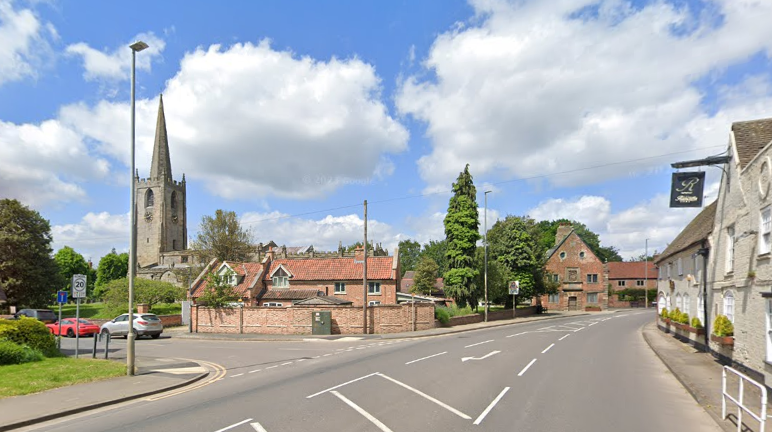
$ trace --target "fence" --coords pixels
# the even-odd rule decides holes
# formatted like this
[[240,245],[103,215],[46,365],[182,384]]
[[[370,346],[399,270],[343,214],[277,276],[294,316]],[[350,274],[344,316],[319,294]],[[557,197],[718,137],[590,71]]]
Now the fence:
[[[737,431],[741,432],[743,423],[742,420],[743,412],[746,412],[760,423],[760,432],[765,432],[765,423],[767,416],[767,394],[766,387],[734,369],[728,366],[724,366],[722,374],[722,419],[726,419],[728,415],[727,410],[727,398],[737,406]],[[746,381],[759,389],[761,393],[761,402],[759,414],[754,413],[749,407],[745,406],[744,397],[744,384]],[[737,376],[739,379],[738,389],[739,393],[738,398],[731,396],[727,391],[727,372]]]

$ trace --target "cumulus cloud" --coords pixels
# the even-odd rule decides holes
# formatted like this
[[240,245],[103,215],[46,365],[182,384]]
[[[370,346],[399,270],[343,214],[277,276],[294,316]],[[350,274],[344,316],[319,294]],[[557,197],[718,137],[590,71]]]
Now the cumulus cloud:
[[76,224],[52,225],[53,246],[54,252],[65,246],[70,246],[87,259],[91,259],[95,267],[101,258],[115,248],[118,253],[128,252],[130,231],[130,213],[119,215],[110,214],[106,212],[96,213],[89,212]]
[[0,0],[0,85],[11,81],[15,81],[27,76],[36,77],[36,67],[40,65],[49,52],[47,39],[57,37],[55,28],[49,23],[42,23],[31,9],[15,9],[10,1]]
[[[664,162],[651,156],[724,144],[730,121],[749,119],[724,113],[724,103],[731,104],[738,91],[751,98],[743,102],[757,108],[756,102],[770,97],[769,76],[756,77],[756,82],[728,88],[718,106],[718,114],[707,111],[695,82],[701,78],[710,77],[757,54],[772,57],[772,27],[766,24],[772,13],[772,3],[720,1],[701,11],[690,10],[687,6],[658,1],[634,7],[625,1],[564,1],[560,2],[473,0],[476,16],[470,23],[461,24],[436,38],[419,74],[403,81],[395,99],[400,112],[425,122],[434,148],[417,163],[428,190],[448,183],[468,161],[476,176],[530,177],[640,158],[640,162],[549,177],[554,186],[568,186],[591,183],[644,171]],[[742,113],[751,118],[768,115],[768,107]],[[719,129],[721,134],[705,136],[708,129]]]
[[131,41],[124,43],[117,47],[100,51],[82,42],[69,45],[66,49],[66,54],[82,57],[84,69],[84,78],[88,81],[103,79],[116,81],[121,80],[129,80],[131,72],[132,50],[128,47],[132,42],[141,40],[147,43],[149,47],[136,56],[136,70],[151,71],[151,63],[162,55],[166,43],[151,32],[139,34]]
[[[391,174],[394,168],[389,156],[402,151],[407,147],[408,131],[391,117],[381,99],[380,80],[373,67],[356,58],[321,61],[272,49],[267,40],[257,44],[237,44],[227,48],[216,45],[189,53],[183,58],[178,74],[167,82],[164,101],[173,164],[177,173],[184,172],[191,178],[203,180],[213,194],[228,198],[250,199],[268,196],[302,198],[317,197],[347,184],[376,181]],[[128,108],[126,104],[102,102],[95,106],[73,105],[61,109],[62,118],[82,133],[100,142],[100,151],[128,162],[124,136],[128,133]],[[155,125],[157,100],[144,100],[137,103],[137,163],[141,174],[149,167]]]

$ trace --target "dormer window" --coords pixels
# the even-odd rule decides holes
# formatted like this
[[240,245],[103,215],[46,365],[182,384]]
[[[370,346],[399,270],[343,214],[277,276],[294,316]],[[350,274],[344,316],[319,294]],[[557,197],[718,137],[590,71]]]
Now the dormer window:
[[285,270],[280,267],[274,273],[272,277],[272,284],[274,288],[285,288],[289,287],[289,276]]

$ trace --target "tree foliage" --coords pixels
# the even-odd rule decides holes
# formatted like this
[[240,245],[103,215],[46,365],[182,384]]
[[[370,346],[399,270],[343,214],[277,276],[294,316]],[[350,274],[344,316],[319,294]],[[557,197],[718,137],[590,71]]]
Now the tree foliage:
[[230,307],[231,303],[238,300],[239,296],[232,285],[227,282],[229,274],[220,276],[210,272],[207,276],[207,283],[205,288],[198,298],[198,303],[214,308]]
[[[154,304],[163,303],[171,303],[177,301],[184,300],[187,296],[186,289],[181,287],[176,286],[171,283],[137,277],[134,280],[134,305],[142,303],[150,305],[151,310]],[[128,311],[128,278],[123,278],[110,281],[104,287],[103,299],[109,309],[115,313],[124,313]]]
[[520,281],[520,298],[527,299],[544,292],[544,280],[543,273],[544,257],[543,248],[537,239],[539,234],[536,228],[536,224],[531,218],[508,215],[505,219],[497,221],[488,233],[489,251],[491,258],[501,264],[505,270],[505,274],[509,281]]
[[[489,254],[487,266],[488,292],[488,302],[495,304],[506,304],[512,299],[508,294],[508,285],[507,270],[505,266],[498,261],[491,258],[489,249]],[[484,298],[485,281],[485,260],[483,247],[478,247],[475,255],[476,265],[480,270],[475,282],[476,286],[480,287],[481,298]]]
[[460,307],[464,307],[468,304],[476,306],[477,298],[474,281],[479,271],[474,265],[476,243],[480,238],[478,209],[476,199],[476,189],[467,163],[464,171],[460,173],[452,188],[453,192],[444,222],[447,245],[446,255],[448,268],[444,275],[445,292],[456,301]]
[[129,258],[128,253],[117,254],[114,248],[110,253],[101,258],[96,271],[97,275],[95,285],[95,298],[101,298],[104,292],[104,287],[110,282],[117,279],[126,278],[128,273],[129,263]]
[[215,258],[220,261],[247,261],[254,252],[253,240],[251,231],[241,226],[235,212],[217,209],[214,216],[203,216],[196,239],[193,243],[193,247],[205,262]]
[[73,275],[77,274],[86,275],[87,279],[87,295],[90,299],[94,297],[94,289],[96,276],[96,272],[89,264],[82,255],[69,246],[65,246],[55,253],[54,258],[59,268],[59,272],[62,278],[61,285],[56,288],[71,292],[72,279]]
[[448,268],[447,264],[448,260],[446,255],[447,249],[447,241],[445,239],[438,241],[434,240],[430,240],[429,243],[424,244],[420,256],[421,258],[428,257],[435,261],[438,266],[438,274],[444,275]]
[[6,293],[9,305],[20,307],[45,307],[53,300],[57,287],[61,286],[61,277],[56,263],[51,255],[52,251],[51,245],[52,239],[50,225],[39,213],[23,205],[18,200],[4,199],[0,201],[0,286]]
[[436,262],[428,256],[423,256],[415,269],[414,284],[410,291],[413,293],[431,295],[438,276],[438,272],[439,268]]
[[399,262],[401,270],[401,277],[407,271],[415,270],[421,255],[421,246],[419,242],[409,239],[399,241],[398,247],[399,251]]
[[545,251],[555,246],[557,227],[564,223],[571,224],[574,230],[577,234],[588,246],[595,255],[603,262],[619,262],[623,261],[616,248],[612,246],[606,247],[601,246],[599,236],[581,223],[576,221],[565,219],[560,219],[552,221],[542,221],[537,224],[539,234],[538,240]]

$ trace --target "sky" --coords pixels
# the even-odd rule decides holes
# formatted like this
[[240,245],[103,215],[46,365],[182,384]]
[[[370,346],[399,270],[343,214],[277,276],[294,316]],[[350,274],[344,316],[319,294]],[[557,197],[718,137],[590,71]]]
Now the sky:
[[[726,151],[732,122],[772,117],[772,0],[578,0],[266,1],[262,2],[138,1],[129,6],[105,1],[0,0],[0,198],[16,198],[51,222],[55,251],[67,244],[95,263],[112,249],[128,251],[131,165],[131,43],[140,39],[150,46],[136,56],[136,164],[140,177],[148,177],[159,96],[163,94],[174,179],[187,181],[188,236],[194,240],[201,218],[221,209],[235,212],[257,241],[330,250],[362,240],[366,199],[369,239],[392,251],[401,240],[441,240],[452,183],[468,163],[477,189],[482,229],[509,215],[529,216],[537,220],[574,219],[599,234],[602,245],[616,247],[624,259],[663,250],[701,209],[668,209],[671,163],[716,155]],[[716,195],[722,169],[707,166],[706,206]]]

